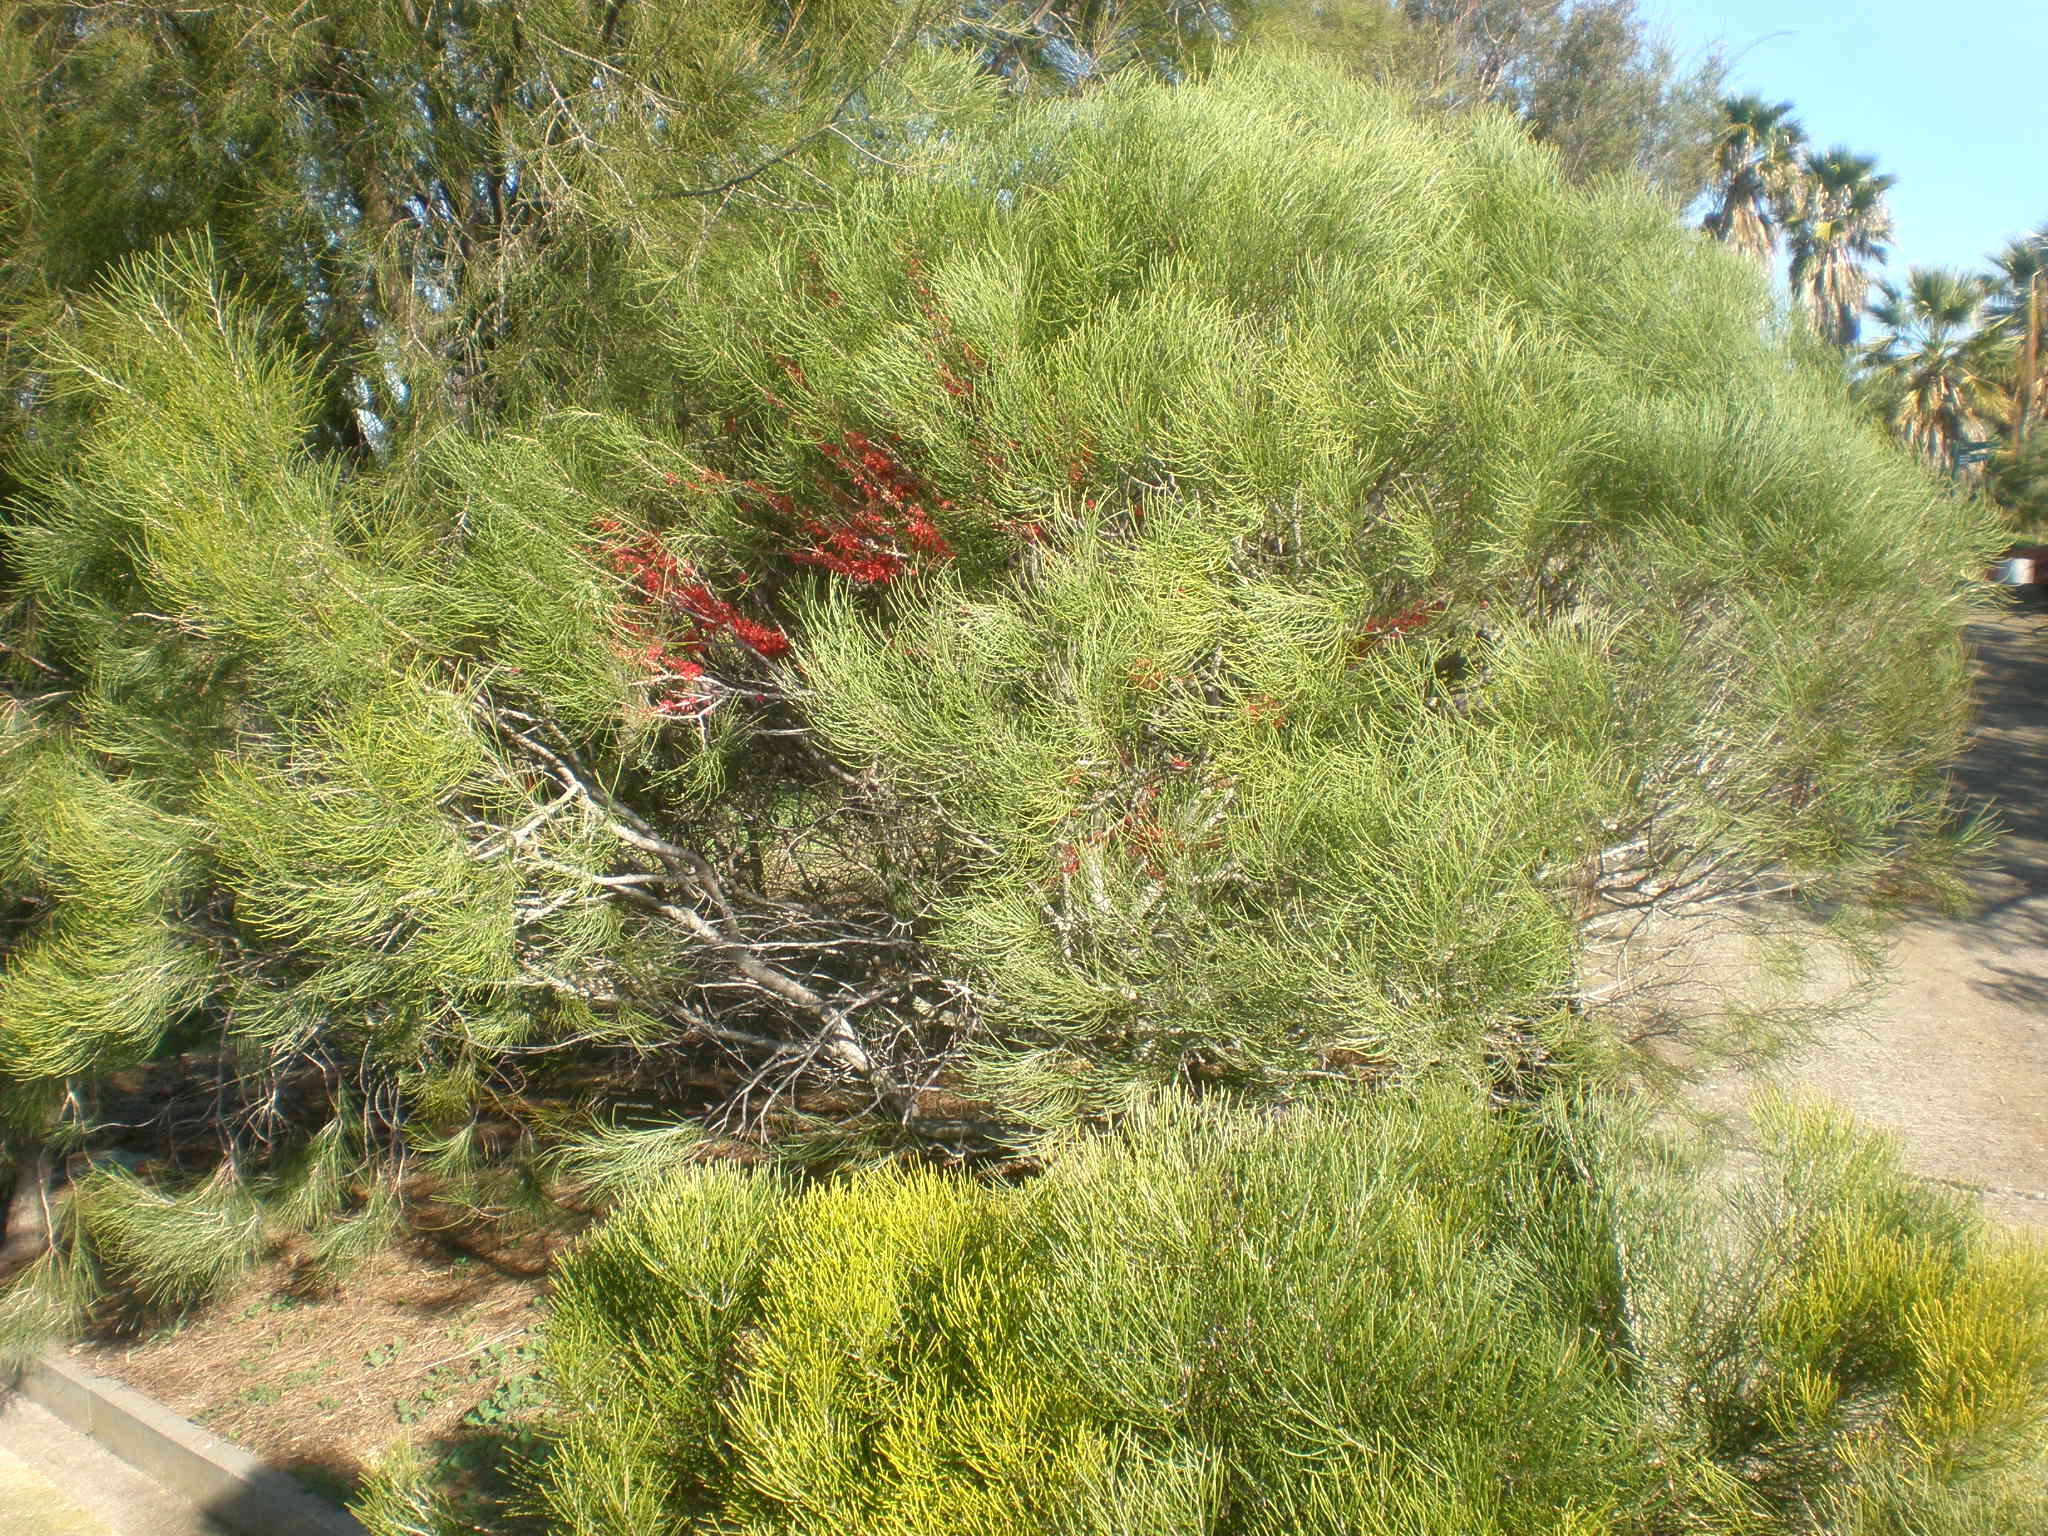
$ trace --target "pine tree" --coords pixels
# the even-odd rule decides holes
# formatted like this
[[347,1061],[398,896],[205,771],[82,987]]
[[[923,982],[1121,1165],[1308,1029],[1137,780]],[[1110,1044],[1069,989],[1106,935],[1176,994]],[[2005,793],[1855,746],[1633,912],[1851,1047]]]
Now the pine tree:
[[10,244],[0,292],[18,302],[75,293],[160,238],[203,234],[260,300],[298,320],[299,341],[322,360],[323,423],[337,444],[384,453],[419,415],[497,413],[504,388],[531,388],[602,331],[616,259],[631,245],[644,211],[681,203],[723,218],[763,202],[768,172],[891,137],[882,83],[925,42],[942,39],[998,71],[1066,83],[1135,63],[1170,72],[1190,68],[1217,34],[1215,17],[1175,3],[947,6],[926,0],[842,0],[794,8],[752,0],[610,0],[506,4],[469,0],[333,0],[312,10],[253,1],[201,7],[89,0],[22,7],[0,42],[11,110],[0,132],[0,224]]

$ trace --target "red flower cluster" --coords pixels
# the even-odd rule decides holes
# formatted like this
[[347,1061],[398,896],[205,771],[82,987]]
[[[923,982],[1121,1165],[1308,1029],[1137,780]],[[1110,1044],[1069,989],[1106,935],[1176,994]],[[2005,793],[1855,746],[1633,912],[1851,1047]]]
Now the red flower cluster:
[[953,503],[938,498],[903,462],[898,452],[850,429],[839,440],[819,443],[819,452],[841,472],[838,476],[820,472],[815,480],[824,504],[819,510],[800,510],[793,497],[755,486],[760,501],[796,531],[804,541],[786,552],[793,562],[817,566],[865,585],[884,585],[916,566],[953,560],[955,552],[933,520],[932,510],[952,510]]
[[638,644],[634,653],[662,680],[681,683],[681,690],[664,692],[652,704],[657,713],[695,715],[709,707],[709,699],[695,686],[705,676],[702,658],[709,643],[725,634],[766,660],[787,655],[791,642],[780,629],[750,618],[712,592],[688,563],[680,560],[652,533],[633,535],[615,520],[602,518],[593,525],[608,541],[605,552],[612,569],[631,589],[646,616],[626,618],[622,628]]
[[1448,603],[1443,598],[1432,602],[1416,604],[1402,613],[1369,621],[1361,627],[1360,640],[1367,642],[1384,638],[1398,638],[1423,626],[1431,619],[1445,611]]

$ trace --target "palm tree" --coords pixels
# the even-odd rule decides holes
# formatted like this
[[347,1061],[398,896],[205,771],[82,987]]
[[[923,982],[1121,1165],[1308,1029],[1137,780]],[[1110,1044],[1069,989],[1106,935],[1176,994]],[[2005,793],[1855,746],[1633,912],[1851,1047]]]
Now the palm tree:
[[2048,225],[2029,235],[2013,240],[1993,258],[1992,294],[1986,310],[1990,320],[2013,338],[2012,357],[2010,433],[2012,450],[2016,454],[2024,445],[2037,419],[2048,412],[2048,355],[2044,355],[2044,326],[2048,326]]
[[2010,347],[1999,326],[1987,323],[1986,309],[1993,290],[1987,278],[1947,269],[1914,267],[1902,291],[1887,284],[1870,312],[1886,329],[1886,334],[1863,351],[1866,376],[1895,433],[1935,465],[1955,475],[1976,469],[1970,454],[1996,437],[2005,401]]
[[1804,303],[1817,332],[1845,350],[1854,345],[1859,331],[1859,318],[1871,285],[1869,265],[1884,258],[1894,225],[1884,197],[1897,178],[1874,173],[1875,160],[1838,147],[1822,155],[1807,155],[1797,191],[1797,206],[1787,228],[1792,256],[1790,279],[1793,295]]
[[2048,224],[2032,233],[2009,240],[2004,249],[1993,256],[1991,280],[1994,290],[1991,303],[1992,314],[2010,313],[2024,307],[2026,292],[2035,277],[2048,272]]
[[1803,127],[1791,115],[1791,102],[1768,103],[1756,95],[1723,98],[1720,104],[1722,122],[1714,140],[1715,200],[1701,227],[1718,240],[1732,245],[1768,267],[1779,227],[1791,210],[1800,171],[1798,151],[1805,138]]

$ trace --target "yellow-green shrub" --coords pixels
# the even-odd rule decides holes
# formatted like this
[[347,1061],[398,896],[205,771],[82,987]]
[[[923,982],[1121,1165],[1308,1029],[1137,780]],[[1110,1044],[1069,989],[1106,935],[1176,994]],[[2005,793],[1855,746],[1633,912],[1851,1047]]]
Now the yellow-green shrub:
[[1253,1114],[1164,1100],[1112,1137],[1066,1147],[1035,1182],[1011,1188],[895,1168],[803,1190],[764,1173],[696,1168],[627,1205],[565,1263],[547,1335],[561,1418],[538,1488],[565,1536],[672,1530],[945,1536],[1386,1533],[1951,1530],[2028,1498],[2048,1395],[2048,1257],[1902,1172],[1891,1149],[1816,1111],[1781,1105],[1764,1113],[1769,1176],[1733,1186],[1600,1103],[1501,1114],[1444,1092]]

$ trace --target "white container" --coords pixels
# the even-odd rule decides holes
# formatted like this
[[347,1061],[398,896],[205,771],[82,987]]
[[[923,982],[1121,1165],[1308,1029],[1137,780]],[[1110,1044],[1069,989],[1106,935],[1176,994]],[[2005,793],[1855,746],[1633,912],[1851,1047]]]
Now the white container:
[[2037,581],[2036,560],[2026,557],[2012,557],[2001,562],[1997,568],[1997,579],[2000,584],[2012,586],[2031,585]]

